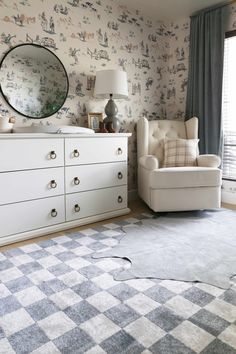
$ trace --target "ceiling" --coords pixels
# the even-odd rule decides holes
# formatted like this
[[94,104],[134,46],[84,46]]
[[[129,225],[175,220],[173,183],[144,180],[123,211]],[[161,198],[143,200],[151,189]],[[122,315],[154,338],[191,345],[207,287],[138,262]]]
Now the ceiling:
[[222,3],[222,0],[129,0],[123,1],[125,0],[120,0],[119,2],[126,5],[128,7],[135,9],[139,9],[142,13],[147,15],[158,20],[162,20],[167,19],[172,20],[180,18],[188,17],[194,12],[213,5],[217,4]]

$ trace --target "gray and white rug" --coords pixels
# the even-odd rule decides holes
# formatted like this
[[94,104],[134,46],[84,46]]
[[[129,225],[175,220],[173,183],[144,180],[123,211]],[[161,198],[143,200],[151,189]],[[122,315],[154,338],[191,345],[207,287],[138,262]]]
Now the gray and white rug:
[[123,235],[122,226],[138,224],[151,216],[142,214],[139,218],[132,218],[87,229],[81,232],[71,233],[34,244],[30,244],[0,253],[0,354],[25,354],[29,353],[40,354],[77,354],[81,353],[94,354],[108,353],[113,354],[147,354],[151,353],[162,354],[236,354],[236,284],[232,282],[232,288],[225,290],[207,284],[155,279],[136,279],[124,281],[115,281],[113,277],[123,269],[130,267],[130,262],[119,259],[93,259],[92,254],[116,246]]
[[223,209],[216,211],[203,211],[179,213],[170,213],[165,216],[154,219],[144,220],[141,225],[128,226],[123,228],[126,233],[118,245],[104,252],[98,253],[93,257],[97,258],[108,257],[117,257],[129,259],[132,265],[130,269],[124,270],[117,275],[115,279],[120,280],[124,280],[136,278],[150,278],[167,279],[189,281],[199,281],[226,289],[230,287],[230,279],[236,275],[236,212]]

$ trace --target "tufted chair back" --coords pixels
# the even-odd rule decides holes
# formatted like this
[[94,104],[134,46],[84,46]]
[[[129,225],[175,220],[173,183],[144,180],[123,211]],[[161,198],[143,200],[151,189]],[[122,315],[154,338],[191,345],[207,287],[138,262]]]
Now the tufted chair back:
[[138,159],[142,156],[149,155],[155,155],[158,159],[161,168],[163,162],[164,154],[163,148],[164,146],[164,138],[175,139],[198,139],[198,118],[195,117],[190,119],[187,121],[163,120],[158,120],[148,121],[145,117],[140,118],[137,124],[137,141]]

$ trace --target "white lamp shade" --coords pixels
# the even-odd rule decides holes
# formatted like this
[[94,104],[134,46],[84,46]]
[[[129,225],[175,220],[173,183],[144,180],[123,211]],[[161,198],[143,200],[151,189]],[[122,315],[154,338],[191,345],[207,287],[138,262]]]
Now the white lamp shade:
[[112,94],[114,99],[115,98],[120,99],[129,97],[128,96],[128,91],[127,74],[125,71],[115,70],[101,70],[96,73],[96,78],[94,90],[94,96],[98,98],[109,98],[109,95]]

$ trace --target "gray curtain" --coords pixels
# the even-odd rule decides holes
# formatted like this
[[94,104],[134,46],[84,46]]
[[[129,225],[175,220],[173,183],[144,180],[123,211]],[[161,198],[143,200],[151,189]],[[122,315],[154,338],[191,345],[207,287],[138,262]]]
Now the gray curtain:
[[190,32],[190,46],[189,69],[186,110],[186,120],[194,116],[199,117],[199,132],[200,144],[199,142],[200,153],[205,154],[205,153],[220,154],[221,146],[221,118],[222,96],[223,67],[225,30],[229,11],[227,5],[222,7],[214,8],[203,11],[191,17]]

